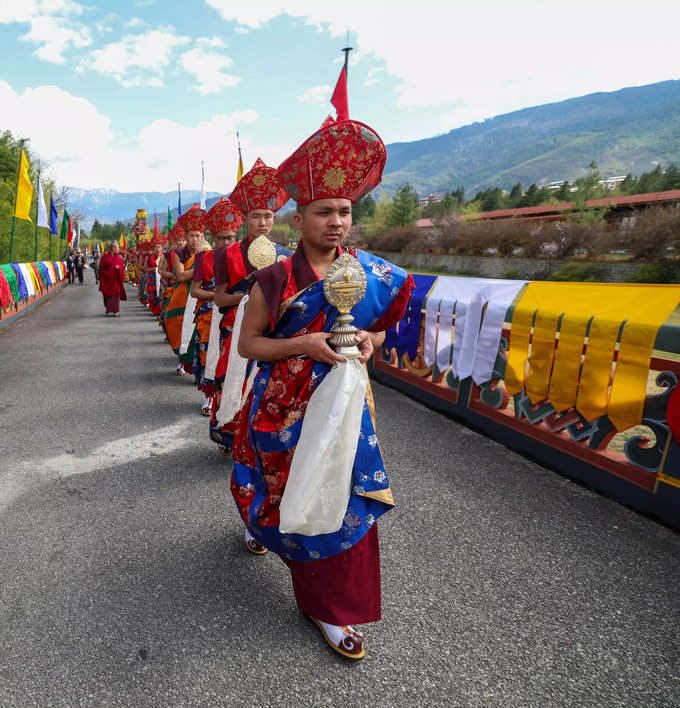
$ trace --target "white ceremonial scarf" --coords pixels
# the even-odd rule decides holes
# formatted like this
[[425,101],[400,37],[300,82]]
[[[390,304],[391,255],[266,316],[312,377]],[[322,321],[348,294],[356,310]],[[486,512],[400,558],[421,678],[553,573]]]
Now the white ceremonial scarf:
[[308,536],[337,532],[342,526],[351,493],[353,465],[358,444],[368,379],[366,368],[355,358],[334,366],[311,396],[305,413],[299,438],[291,463],[289,474],[279,507],[280,515],[280,532],[285,533],[299,533]]
[[[451,365],[454,375],[461,380],[471,376],[477,360],[477,376],[489,375],[482,382],[489,380],[499,345],[505,313],[512,300],[527,281],[451,277],[439,276],[427,297],[425,309],[424,360],[427,366],[431,366],[436,362],[439,371],[443,372]],[[482,324],[482,311],[486,303],[488,314]],[[452,320],[455,312],[455,322],[453,342],[451,336]],[[485,336],[480,337],[481,330]]]
[[479,294],[480,303],[486,300],[487,304],[477,342],[474,359],[470,370],[470,374],[476,384],[480,385],[491,380],[494,365],[497,355],[506,314],[508,309],[515,298],[528,281],[512,280],[514,281],[500,281],[481,290]]
[[245,309],[249,296],[245,295],[240,301],[236,312],[234,324],[232,331],[225,379],[223,384],[220,405],[215,414],[216,420],[220,426],[230,422],[241,408],[243,387],[247,369],[248,360],[240,356],[238,352],[238,342]]
[[155,287],[156,297],[160,296],[159,295],[160,289],[160,277],[159,272],[157,266],[155,269]]
[[18,264],[21,271],[24,277],[26,284],[27,291],[29,296],[35,296],[36,294],[35,286],[28,267],[26,264],[20,263],[22,264]]
[[194,329],[194,311],[198,300],[190,295],[188,295],[183,317],[181,333],[181,342],[179,352],[180,355],[186,354],[190,344]]
[[214,380],[216,369],[220,354],[220,324],[222,315],[213,301],[212,309],[210,330],[208,347],[206,355],[206,363],[205,367],[204,378],[210,380]]

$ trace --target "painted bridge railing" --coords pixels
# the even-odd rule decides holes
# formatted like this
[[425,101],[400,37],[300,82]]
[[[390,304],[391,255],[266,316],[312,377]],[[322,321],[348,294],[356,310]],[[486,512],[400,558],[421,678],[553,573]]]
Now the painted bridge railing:
[[27,308],[29,308],[56,288],[64,284],[67,276],[66,263],[61,261],[40,261],[23,263],[0,264],[0,321],[11,319]]
[[[459,380],[451,367],[441,371],[435,363],[426,364],[426,307],[423,301],[417,347],[411,346],[409,355],[396,336],[388,337],[385,346],[375,355],[371,373],[377,381],[391,386],[432,408],[469,426],[552,469],[639,511],[654,517],[676,528],[680,527],[680,356],[680,326],[667,324],[658,329],[648,372],[648,381],[639,424],[618,431],[606,413],[588,421],[575,407],[559,411],[547,400],[532,402],[524,389],[510,396],[506,387],[508,353],[512,339],[513,304],[507,311],[491,377],[479,386],[470,376]],[[455,313],[452,318],[453,340],[456,335]],[[559,343],[559,334],[555,340],[555,350]]]

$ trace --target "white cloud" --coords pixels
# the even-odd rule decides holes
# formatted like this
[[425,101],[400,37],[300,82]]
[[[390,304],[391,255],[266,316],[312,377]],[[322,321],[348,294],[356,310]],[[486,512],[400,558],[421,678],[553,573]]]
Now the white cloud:
[[237,0],[204,0],[225,18],[243,28],[258,29],[275,17],[285,14],[299,18],[338,39],[341,44],[348,26],[352,28],[351,42],[364,58],[372,55],[385,63],[385,72],[399,80],[396,90],[399,104],[404,109],[423,107],[442,109],[456,122],[451,127],[542,102],[559,100],[598,90],[606,91],[675,77],[677,62],[677,27],[680,22],[680,3],[663,0],[648,0],[643,13],[633,0],[572,0],[567,11],[535,0],[521,0],[512,4],[504,0],[487,0],[479,4],[432,0],[415,7],[410,0],[345,0],[342,4],[303,0],[246,2]]
[[197,81],[196,90],[203,95],[220,92],[225,88],[232,87],[239,83],[240,78],[223,71],[233,65],[233,60],[229,57],[197,47],[181,54],[180,58],[181,64],[185,71],[194,75]]
[[125,22],[125,27],[133,29],[140,28],[145,28],[149,26],[147,22],[138,17],[133,17]]
[[29,23],[29,31],[21,36],[22,40],[39,45],[35,52],[36,56],[51,63],[63,64],[65,60],[63,54],[70,48],[80,48],[88,46],[93,42],[90,30],[86,24],[74,20],[73,17],[82,15],[86,10],[85,6],[71,0],[3,0],[0,4],[0,24]]
[[176,47],[183,46],[191,41],[189,37],[177,35],[171,28],[163,28],[140,34],[126,35],[118,41],[106,45],[102,48],[94,50],[86,59],[80,60],[79,69],[90,69],[113,78],[124,86],[163,86],[163,74],[171,59],[172,52]]
[[[94,104],[54,86],[40,86],[17,93],[7,82],[0,80],[0,103],[3,107],[3,125],[17,136],[29,138],[31,150],[50,163],[53,175],[60,185],[72,185],[84,188],[106,187],[126,191],[170,191],[178,180],[189,188],[197,188],[200,183],[200,161],[205,160],[210,190],[227,192],[233,189],[237,166],[236,129],[253,124],[258,120],[258,113],[253,109],[237,110],[230,114],[215,115],[194,125],[186,125],[166,119],[155,120],[142,128],[137,135],[127,140],[115,132],[108,117],[102,115]],[[273,165],[284,156],[289,146],[267,146],[255,139],[265,161]],[[248,166],[253,163],[256,156],[251,150],[249,135],[242,142]],[[49,110],[50,120],[44,120]]]
[[369,70],[368,75],[366,80],[363,85],[367,87],[379,82],[378,81],[377,75],[385,71],[384,67],[374,67]]
[[305,104],[321,104],[329,102],[332,93],[332,89],[330,85],[324,84],[307,89],[303,94],[298,97],[298,102]]

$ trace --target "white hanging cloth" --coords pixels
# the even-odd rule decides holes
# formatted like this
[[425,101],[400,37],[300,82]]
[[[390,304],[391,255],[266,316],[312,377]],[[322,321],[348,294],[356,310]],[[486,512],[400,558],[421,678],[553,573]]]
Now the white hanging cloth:
[[248,360],[240,356],[238,352],[238,342],[245,309],[249,296],[245,295],[238,304],[231,336],[226,375],[223,385],[220,406],[215,413],[217,422],[221,426],[232,420],[241,407],[242,395],[247,368]]
[[[527,281],[452,277],[440,276],[436,281],[427,297],[425,308],[424,361],[428,367],[436,363],[440,372],[446,371],[450,363],[454,375],[461,380],[472,375],[475,369],[475,377],[484,377],[481,383],[490,379],[500,340],[505,313],[514,298]],[[451,329],[454,311],[455,323],[452,342]],[[482,323],[482,316],[485,304],[487,309]]]
[[208,380],[214,380],[217,364],[220,354],[220,323],[222,316],[218,308],[213,302],[212,306],[210,331],[208,347],[206,355],[206,362],[204,374],[204,378]]
[[157,299],[159,297],[160,289],[160,277],[159,272],[157,266],[155,269],[155,291]]
[[188,295],[183,317],[181,333],[181,342],[179,352],[180,355],[186,354],[190,344],[194,329],[194,312],[197,300],[190,295]]
[[352,473],[360,431],[368,379],[365,367],[355,358],[336,364],[313,393],[307,407],[299,439],[293,457],[288,478],[280,504],[280,532],[285,533],[299,533],[309,536],[337,532],[342,526],[351,493]]

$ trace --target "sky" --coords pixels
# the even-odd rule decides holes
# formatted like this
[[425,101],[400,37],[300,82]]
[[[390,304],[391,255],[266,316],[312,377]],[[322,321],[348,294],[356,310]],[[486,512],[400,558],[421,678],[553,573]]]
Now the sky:
[[129,191],[171,191],[179,181],[188,188],[200,188],[201,160],[205,161],[206,189],[227,194],[234,186],[237,162],[236,131],[240,133],[246,171],[258,156],[274,167],[317,129],[332,109],[329,100],[341,68],[347,30],[350,34],[349,98],[350,116],[375,128],[386,143],[417,140],[518,109],[586,94],[678,78],[680,71],[680,3],[676,0],[578,0],[555,3],[530,0],[420,0],[347,0],[331,3],[320,0],[249,0],[109,0],[102,2],[67,0],[0,0],[0,128],[30,139],[30,149],[50,165],[51,174],[61,185]]

